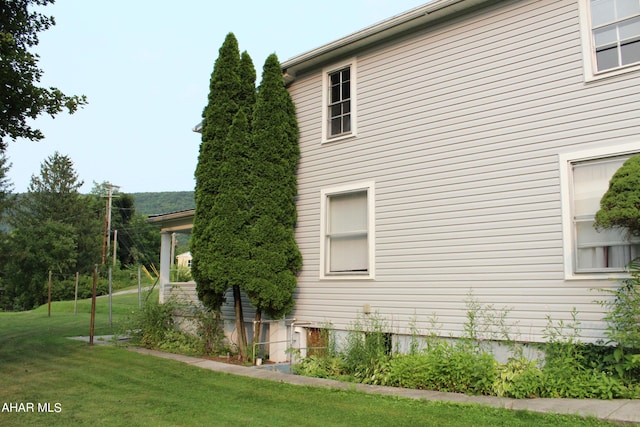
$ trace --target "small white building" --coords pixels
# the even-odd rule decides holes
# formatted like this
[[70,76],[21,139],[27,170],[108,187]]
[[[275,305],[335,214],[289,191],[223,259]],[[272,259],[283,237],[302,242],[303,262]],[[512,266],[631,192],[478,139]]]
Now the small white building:
[[176,254],[177,267],[180,268],[186,268],[190,269],[191,268],[192,256],[190,251],[179,254],[177,256]]

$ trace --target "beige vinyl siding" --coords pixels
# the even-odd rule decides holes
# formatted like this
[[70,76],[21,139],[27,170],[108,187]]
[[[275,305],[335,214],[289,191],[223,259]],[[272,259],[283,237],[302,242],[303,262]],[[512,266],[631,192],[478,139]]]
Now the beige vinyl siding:
[[[391,322],[394,331],[407,333],[411,320],[425,333],[434,317],[442,335],[461,335],[470,293],[482,304],[510,308],[509,318],[523,341],[542,341],[548,316],[557,321],[571,321],[571,309],[576,308],[585,340],[603,337],[602,307],[593,301],[604,298],[596,289],[614,286],[608,280],[564,280],[563,234],[558,154],[619,143],[640,142],[637,124],[640,117],[640,79],[636,73],[589,83],[584,82],[577,1],[540,1],[507,1],[357,54],[358,137],[321,145],[321,71],[301,76],[289,87],[297,109],[301,139],[297,239],[305,262],[299,279],[295,318],[320,324],[330,322],[342,329],[353,322],[365,303]],[[319,279],[320,221],[320,190],[361,181],[375,181],[376,280],[327,281]]]

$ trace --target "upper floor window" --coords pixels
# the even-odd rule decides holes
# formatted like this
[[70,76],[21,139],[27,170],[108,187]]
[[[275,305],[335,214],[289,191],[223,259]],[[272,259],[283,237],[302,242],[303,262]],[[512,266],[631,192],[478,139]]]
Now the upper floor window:
[[591,18],[597,68],[598,72],[640,62],[640,0],[591,0]]
[[584,42],[586,74],[588,78],[594,78],[600,73],[606,72],[608,76],[612,72],[634,65],[640,65],[640,0],[582,0],[583,10],[582,26]]
[[350,80],[351,71],[350,67],[348,67],[329,74],[329,81],[330,85],[329,94],[329,136],[333,137],[342,135],[351,132],[351,78]]
[[354,59],[348,62],[339,64],[335,66],[324,70],[323,91],[323,122],[322,141],[324,142],[355,135],[356,131],[356,98],[355,100],[356,64]]

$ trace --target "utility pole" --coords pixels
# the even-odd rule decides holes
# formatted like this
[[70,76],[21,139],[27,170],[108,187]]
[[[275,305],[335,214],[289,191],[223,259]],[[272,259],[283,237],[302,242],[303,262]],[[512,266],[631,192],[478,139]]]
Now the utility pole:
[[120,187],[107,182],[106,184],[108,187],[108,193],[106,205],[105,225],[104,229],[103,240],[102,265],[106,264],[106,259],[109,253],[110,247],[111,223],[111,210],[113,195],[114,188],[119,189]]

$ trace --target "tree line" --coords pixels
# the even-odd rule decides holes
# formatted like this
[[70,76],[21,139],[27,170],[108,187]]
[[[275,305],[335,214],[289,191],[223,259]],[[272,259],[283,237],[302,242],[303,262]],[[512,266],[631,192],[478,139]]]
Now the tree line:
[[[146,222],[146,218],[135,211],[134,198],[128,194],[116,192],[111,199],[111,209],[107,208],[108,183],[95,184],[90,194],[81,194],[79,190],[83,183],[77,174],[69,157],[56,152],[43,161],[38,175],[33,175],[26,193],[17,196],[11,192],[12,185],[7,177],[9,167],[8,160],[4,155],[0,156],[0,222],[6,225],[0,236],[0,308],[4,310],[25,310],[33,308],[45,302],[48,277],[50,270],[55,280],[62,281],[78,274],[91,277],[95,265],[102,265],[106,258],[111,266],[113,252],[105,253],[105,244],[107,237],[112,245],[116,245],[116,267],[123,269],[136,265],[151,265],[159,259],[160,236],[157,230]],[[113,235],[110,230],[118,230],[117,240],[112,244]],[[107,213],[110,209],[110,227],[106,229]]]

